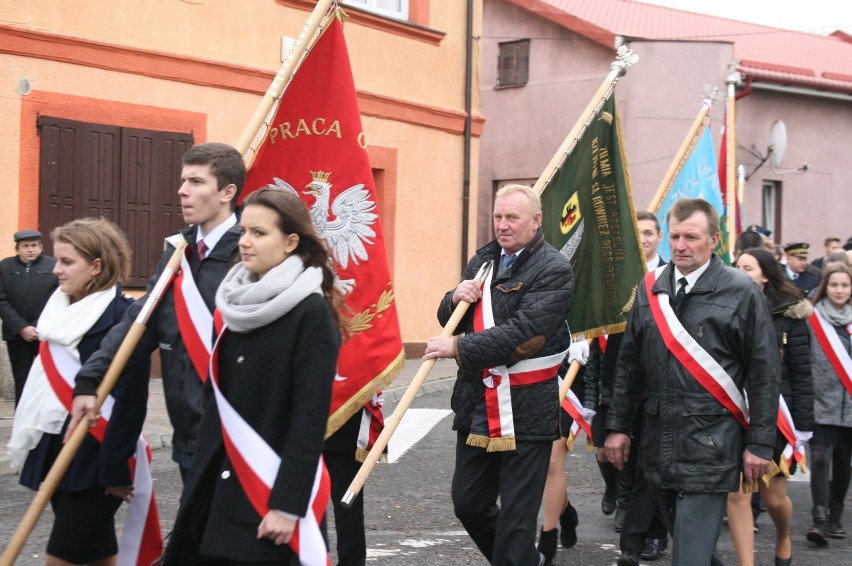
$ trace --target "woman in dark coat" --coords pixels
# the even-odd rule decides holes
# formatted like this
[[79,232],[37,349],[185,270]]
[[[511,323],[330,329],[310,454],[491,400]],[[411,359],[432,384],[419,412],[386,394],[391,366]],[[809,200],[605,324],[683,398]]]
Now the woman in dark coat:
[[[328,493],[313,495],[313,488],[320,483],[321,455],[341,334],[346,325],[337,316],[343,297],[336,291],[326,249],[314,231],[307,208],[293,192],[267,189],[254,192],[246,199],[241,217],[240,262],[229,272],[217,292],[216,303],[225,325],[215,347],[208,383],[215,395],[203,417],[199,440],[163,564],[227,563],[276,564],[325,564],[326,544],[318,528],[328,501]],[[291,540],[298,521],[298,543]],[[249,437],[255,443],[247,447],[242,444]]]
[[[750,276],[763,291],[770,303],[782,363],[779,390],[792,417],[795,430],[802,433],[796,441],[805,442],[813,428],[813,386],[810,361],[810,342],[807,321],[813,310],[797,288],[784,277],[781,266],[770,252],[762,248],[753,248],[744,251],[738,258],[736,266]],[[759,481],[761,495],[776,529],[775,563],[782,566],[791,564],[792,551],[791,540],[792,503],[787,494],[787,478],[797,470],[795,460],[791,465],[783,454],[789,440],[778,430],[773,469],[779,470],[769,481],[769,486]],[[754,565],[754,537],[751,495],[739,491],[729,494],[728,505],[729,526],[740,565]]]
[[[58,227],[52,234],[59,287],[48,301],[38,323],[40,354],[31,368],[16,415],[9,450],[13,464],[21,470],[20,483],[35,490],[40,487],[62,448],[76,372],[97,349],[109,329],[118,322],[132,301],[122,295],[120,285],[130,273],[130,247],[118,227],[103,219],[81,219]],[[97,428],[87,435],[51,500],[55,518],[47,548],[47,564],[87,564],[102,566],[114,564],[119,551],[113,517],[123,501],[130,501],[134,494],[129,458],[134,455],[145,418],[150,363],[146,360],[126,367],[112,391],[114,401],[102,439],[96,439]],[[154,552],[159,553],[159,537]]]

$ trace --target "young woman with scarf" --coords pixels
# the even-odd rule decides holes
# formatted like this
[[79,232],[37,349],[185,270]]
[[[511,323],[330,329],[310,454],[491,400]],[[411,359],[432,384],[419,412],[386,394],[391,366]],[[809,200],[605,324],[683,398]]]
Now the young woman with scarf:
[[[73,221],[57,228],[51,233],[59,287],[49,299],[38,321],[40,353],[30,371],[15,417],[12,435],[8,446],[12,464],[20,470],[20,483],[37,491],[62,448],[76,372],[97,349],[109,329],[119,321],[133,299],[122,296],[121,285],[130,273],[131,250],[124,235],[117,226],[106,220],[89,218]],[[119,551],[113,517],[123,501],[130,502],[135,495],[129,459],[135,454],[146,414],[150,362],[145,360],[126,367],[111,394],[113,401],[104,433],[101,422],[87,435],[51,500],[55,517],[47,548],[47,565],[80,564],[107,566],[114,565]]]
[[845,265],[832,263],[824,272],[814,299],[815,312],[809,320],[812,332],[811,359],[814,382],[814,415],[816,424],[811,442],[811,482],[813,525],[807,534],[808,540],[822,546],[828,543],[828,538],[844,538],[846,533],[840,521],[850,481],[850,460],[852,456],[852,365],[850,339],[852,332],[852,271]]
[[340,315],[344,297],[335,288],[327,250],[312,226],[309,211],[296,194],[287,191],[265,189],[254,192],[245,200],[240,218],[241,236],[239,245],[242,262],[232,268],[217,291],[216,304],[223,323],[212,357],[208,385],[214,393],[202,420],[199,441],[181,499],[177,518],[162,565],[203,563],[300,564],[325,564],[326,546],[318,526],[328,502],[327,483],[321,457],[340,340],[348,327]]
[[[787,411],[781,410],[782,414],[789,416],[792,426],[787,429],[795,437],[794,446],[780,429],[777,434],[773,471],[778,470],[766,484],[759,482],[761,495],[776,529],[775,562],[776,566],[788,566],[792,560],[791,528],[793,513],[792,503],[787,494],[787,478],[796,471],[796,464],[813,427],[813,386],[810,361],[810,342],[807,319],[813,312],[812,306],[803,297],[801,291],[785,278],[781,266],[769,251],[763,248],[751,248],[743,251],[737,259],[736,267],[750,276],[763,291],[769,301],[781,359],[780,391]],[[751,566],[755,563],[754,550],[754,521],[750,494],[739,491],[729,494],[727,511],[730,532],[741,566]],[[801,452],[795,451],[801,446]]]

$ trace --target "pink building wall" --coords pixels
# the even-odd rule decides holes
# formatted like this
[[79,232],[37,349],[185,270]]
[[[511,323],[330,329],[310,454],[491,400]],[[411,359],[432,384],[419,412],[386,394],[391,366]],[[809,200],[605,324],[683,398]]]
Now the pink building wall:
[[[491,239],[490,212],[492,190],[498,181],[537,178],[603,80],[615,55],[615,46],[605,47],[504,0],[485,0],[483,7],[481,81],[482,112],[489,118],[481,140],[478,242],[483,244]],[[736,104],[737,163],[742,163],[748,176],[743,207],[746,223],[764,224],[762,197],[764,180],[781,184],[780,234],[773,234],[779,242],[810,241],[814,258],[822,255],[823,237],[834,234],[843,240],[852,235],[850,184],[852,177],[852,97],[827,98],[808,92],[788,89],[784,92],[764,90],[757,83],[749,91],[746,84],[736,90],[744,95]],[[640,59],[619,81],[615,90],[636,209],[646,209],[699,111],[706,87],[718,87],[720,96],[725,97],[727,68],[733,57],[732,44],[723,42],[649,41],[625,39],[625,43]],[[499,42],[531,38],[529,83],[522,87],[496,89]],[[806,173],[775,173],[768,162],[756,169],[769,144],[769,131],[776,119],[786,123],[788,149],[779,171],[810,165]],[[725,108],[723,99],[710,110],[711,131],[718,153]]]

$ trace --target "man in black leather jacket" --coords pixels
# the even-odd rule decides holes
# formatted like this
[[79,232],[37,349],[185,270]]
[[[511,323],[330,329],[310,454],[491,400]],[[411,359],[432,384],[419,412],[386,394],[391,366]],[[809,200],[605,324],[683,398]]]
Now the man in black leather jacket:
[[[460,301],[474,303],[455,332],[465,334],[454,338],[435,336],[430,339],[423,359],[454,358],[459,368],[451,403],[455,414],[453,427],[458,433],[452,494],[456,514],[482,553],[494,565],[534,566],[545,562],[536,549],[537,517],[545,484],[552,443],[558,436],[558,367],[571,342],[565,319],[574,298],[573,276],[569,261],[543,239],[541,227],[541,204],[537,194],[526,186],[509,185],[496,193],[493,218],[496,239],[477,252],[465,269],[461,283],[443,297],[438,310],[439,323],[446,324]],[[496,372],[507,370],[510,383],[510,403],[514,431],[511,439],[493,436],[491,408],[486,408],[485,398],[496,390]],[[535,382],[516,387],[512,370],[518,362],[535,362],[552,357],[559,358],[554,369]],[[485,300],[479,287],[472,280],[482,264],[493,261],[495,268]],[[486,310],[490,295],[494,326],[477,327],[475,314]]]
[[[669,239],[672,250],[672,262],[641,283],[620,349],[607,428],[609,435],[605,445],[607,456],[618,468],[628,458],[633,417],[640,402],[645,402],[640,459],[648,482],[661,487],[668,511],[673,538],[673,566],[720,564],[713,550],[720,532],[728,492],[739,489],[741,476],[750,484],[769,471],[775,442],[780,364],[768,302],[748,276],[724,265],[713,253],[719,238],[719,217],[710,204],[700,199],[681,199],[669,210]],[[712,392],[714,379],[700,380],[703,369],[736,392],[728,396],[735,400],[747,391],[750,420],[745,431],[717,388]],[[660,309],[670,297],[674,314],[690,338],[680,337],[672,342],[666,328],[676,333],[674,324],[663,328],[651,309]],[[690,340],[700,348],[690,358],[672,352],[673,343],[687,347]],[[632,556],[622,555],[619,565],[639,564]],[[676,283],[684,292],[675,295]],[[733,405],[745,405],[740,398]]]

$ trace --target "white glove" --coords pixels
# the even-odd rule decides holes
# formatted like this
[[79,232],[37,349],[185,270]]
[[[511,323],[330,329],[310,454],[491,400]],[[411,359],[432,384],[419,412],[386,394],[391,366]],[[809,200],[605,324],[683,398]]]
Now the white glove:
[[588,360],[590,354],[588,340],[580,340],[571,344],[568,351],[568,360],[569,364],[574,361],[577,361],[580,365],[585,366]]
[[800,446],[808,442],[813,436],[813,432],[809,431],[801,432],[796,430],[795,434],[796,438],[796,446]]
[[589,409],[585,407],[581,409],[581,415],[583,419],[587,422],[592,422],[594,416],[596,415],[596,411],[592,409]]

